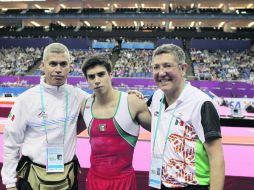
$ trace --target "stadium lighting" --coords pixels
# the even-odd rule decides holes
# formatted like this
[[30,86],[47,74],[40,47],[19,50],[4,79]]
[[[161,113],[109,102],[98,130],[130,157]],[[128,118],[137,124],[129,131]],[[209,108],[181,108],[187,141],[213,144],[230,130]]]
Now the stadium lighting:
[[251,3],[249,4],[248,4],[247,8],[250,8],[254,5]]
[[221,9],[224,5],[222,2],[218,7]]
[[134,21],[134,24],[136,28],[137,26],[137,21]]
[[64,22],[59,21],[56,22],[61,25],[63,27],[67,26],[63,23]]
[[144,2],[143,4],[142,2],[141,7],[144,8],[145,6]]
[[195,21],[192,21],[190,25],[190,27],[193,27],[195,25]]
[[91,26],[89,22],[88,21],[84,21],[84,22],[86,25],[86,26],[90,27]]
[[144,22],[142,21],[140,21],[140,25],[143,26],[144,24]]
[[30,23],[37,27],[40,27],[40,24],[34,21],[31,21]]
[[112,21],[112,24],[115,26],[117,26],[117,23],[114,21]]
[[138,8],[138,4],[136,3],[135,2],[135,7]]
[[47,9],[49,10],[44,10],[45,13],[52,13],[52,10],[54,9]]
[[247,27],[251,27],[254,26],[254,22],[250,22],[247,26]]
[[41,9],[41,6],[37,4],[34,5],[34,6],[39,9]]
[[113,4],[115,8],[118,8],[118,5],[117,4]]
[[64,9],[67,7],[63,4],[60,4],[60,6]]
[[165,26],[166,22],[164,21],[162,21],[162,25]]
[[172,27],[172,21],[169,22],[169,27]]
[[221,22],[218,26],[220,29],[225,23],[225,22]]
[[195,7],[194,6],[194,3],[191,3],[191,8]]

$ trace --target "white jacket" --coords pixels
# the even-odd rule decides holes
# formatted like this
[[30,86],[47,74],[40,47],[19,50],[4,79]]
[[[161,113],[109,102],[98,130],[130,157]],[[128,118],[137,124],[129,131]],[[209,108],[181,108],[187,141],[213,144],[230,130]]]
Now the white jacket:
[[[43,123],[40,84],[23,93],[17,98],[9,116],[7,124],[4,129],[3,167],[1,172],[3,184],[5,184],[7,188],[15,186],[16,181],[16,168],[21,154],[27,156],[35,163],[46,165],[46,135]],[[66,106],[66,88],[68,93],[68,109],[67,126],[64,144],[64,163],[71,161],[75,154],[77,137],[77,131],[76,126],[82,100],[87,94],[80,89],[67,84],[59,87],[47,85],[44,81],[42,77],[41,84],[43,88],[43,93],[45,105],[45,116],[47,131],[47,135],[49,143],[62,143],[63,141]]]

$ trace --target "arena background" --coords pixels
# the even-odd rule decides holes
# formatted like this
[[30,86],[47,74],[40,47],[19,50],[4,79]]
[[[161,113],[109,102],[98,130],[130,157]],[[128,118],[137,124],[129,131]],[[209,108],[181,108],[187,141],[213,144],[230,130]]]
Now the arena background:
[[[184,49],[189,67],[187,78],[191,83],[207,93],[217,101],[221,120],[226,168],[225,190],[254,190],[254,115],[253,111],[254,99],[254,2],[246,0],[215,0],[211,1],[203,0],[174,0],[168,1],[134,0],[85,0],[57,1],[53,0],[43,1],[27,1],[23,0],[15,1],[0,0],[0,122],[0,160],[2,168],[2,150],[3,138],[2,133],[10,110],[17,96],[29,88],[39,83],[40,67],[42,53],[45,46],[52,42],[61,42],[68,46],[72,55],[72,69],[68,82],[81,88],[86,91],[91,93],[85,80],[81,73],[80,64],[87,55],[95,53],[103,53],[108,55],[114,64],[114,86],[120,90],[137,89],[141,91],[148,97],[152,94],[156,87],[152,78],[150,65],[152,50],[161,44],[172,43],[180,46]],[[138,190],[148,190],[148,173],[150,161],[150,134],[142,129],[134,156],[134,167],[137,176]],[[85,189],[85,178],[89,163],[90,149],[87,135],[85,131],[78,138],[77,154],[81,162],[82,173],[79,177],[80,189]],[[5,189],[1,183],[0,190]]]

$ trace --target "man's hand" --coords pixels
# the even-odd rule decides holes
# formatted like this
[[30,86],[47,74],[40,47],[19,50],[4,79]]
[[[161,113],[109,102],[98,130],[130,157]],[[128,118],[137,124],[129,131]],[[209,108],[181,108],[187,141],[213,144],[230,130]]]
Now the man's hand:
[[128,90],[127,93],[129,94],[133,94],[137,96],[138,98],[143,100],[144,98],[144,96],[140,91],[136,90]]

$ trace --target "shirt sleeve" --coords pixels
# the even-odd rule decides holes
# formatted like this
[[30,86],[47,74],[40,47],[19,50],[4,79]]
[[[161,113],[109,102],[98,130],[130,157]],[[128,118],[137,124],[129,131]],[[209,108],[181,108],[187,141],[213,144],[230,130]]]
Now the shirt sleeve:
[[208,101],[204,102],[201,108],[201,123],[203,128],[205,140],[206,142],[209,141],[219,138],[221,138],[220,120],[217,111],[212,102]]
[[88,93],[87,92],[82,90],[82,89],[76,87],[74,88],[77,88],[78,94],[78,98],[82,100],[83,98],[87,98],[86,99],[90,97],[92,95]]
[[152,102],[153,95],[151,96],[150,96],[146,102],[147,106],[150,107]]
[[17,99],[15,104],[13,106],[9,115],[7,123],[5,126],[4,130],[3,139],[3,167],[1,172],[3,184],[5,184],[7,188],[11,187],[15,187],[15,184],[17,180],[16,177],[16,167],[17,167],[20,156],[21,146],[24,140],[24,136],[26,128],[26,113],[25,106],[20,99]]

